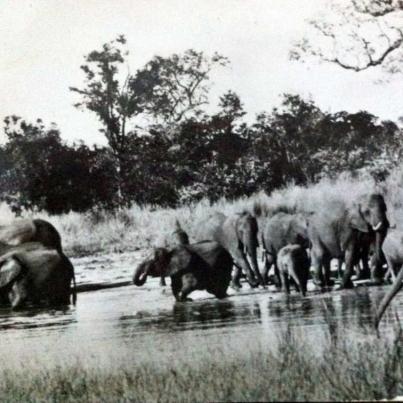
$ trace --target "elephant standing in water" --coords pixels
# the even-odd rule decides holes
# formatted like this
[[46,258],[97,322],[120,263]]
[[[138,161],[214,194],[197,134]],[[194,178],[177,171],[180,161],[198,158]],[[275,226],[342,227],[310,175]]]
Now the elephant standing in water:
[[48,248],[39,243],[26,243],[16,246],[6,245],[2,243],[0,246],[0,300],[2,303],[9,304],[14,308],[18,308],[27,303],[34,304],[45,304],[53,306],[58,305],[68,305],[70,302],[70,297],[73,296],[73,303],[75,303],[76,297],[74,278],[74,269],[68,258],[57,250]]
[[306,295],[308,278],[309,276],[310,262],[305,248],[298,244],[294,244],[292,245],[288,245],[282,248],[278,253],[277,264],[281,279],[283,291],[288,295],[290,291],[290,285],[289,283],[290,279],[294,282],[296,289],[304,296]]
[[382,248],[388,265],[388,269],[390,272],[394,281],[390,289],[384,297],[377,311],[375,323],[376,327],[378,327],[380,321],[385,311],[395,295],[403,288],[403,272],[402,268],[403,262],[403,231],[396,230],[392,230],[385,238]]
[[[232,285],[235,289],[241,287],[240,281],[241,273],[244,272],[250,285],[256,288],[259,284],[264,285],[263,279],[260,273],[257,260],[258,237],[257,239],[258,229],[256,218],[247,212],[243,212],[232,215],[228,217],[221,213],[216,213],[211,216],[201,223],[196,234],[196,239],[200,241],[205,240],[213,240],[217,242],[230,253],[234,261],[235,268],[232,278]],[[250,258],[251,264],[249,262],[247,256]]]
[[52,224],[47,221],[40,219],[17,219],[7,225],[0,225],[0,242],[6,244],[15,246],[29,242],[38,242],[47,247],[55,249],[59,252],[62,252],[62,247],[60,234]]
[[374,254],[371,261],[372,271],[371,276],[375,282],[382,281],[379,273],[383,263],[382,244],[386,236],[389,227],[389,223],[386,214],[387,209],[383,196],[379,194],[372,194],[363,198],[362,202],[348,208],[343,203],[334,203],[325,207],[320,211],[309,218],[308,233],[311,244],[311,258],[315,273],[314,283],[320,287],[332,285],[334,281],[330,280],[330,262],[332,258],[345,259],[345,269],[340,288],[350,288],[354,286],[351,280],[354,265],[358,262],[362,234],[369,235],[373,246]]
[[171,285],[174,297],[178,301],[186,301],[189,294],[195,290],[205,290],[219,298],[223,298],[227,296],[226,292],[231,280],[231,274],[233,262],[230,254],[216,242],[212,241],[204,241],[187,245],[180,245],[170,251],[164,248],[156,248],[152,251],[151,256],[142,262],[135,271],[133,277],[133,283],[138,286],[142,286],[146,281],[148,275],[153,277],[166,276],[171,276]]
[[[173,242],[174,245],[186,245],[190,244],[188,234],[184,231],[181,225],[178,220],[176,220],[175,225],[175,230],[172,234]],[[160,282],[160,286],[166,286],[165,278],[164,274],[161,274]]]
[[263,272],[263,278],[266,284],[268,283],[268,274],[271,266],[274,265],[276,279],[278,283],[278,287],[281,284],[277,264],[277,256],[281,248],[282,248],[289,244],[296,244],[300,245],[304,248],[308,248],[309,244],[307,231],[308,223],[304,215],[300,214],[293,214],[281,212],[274,215],[267,220],[261,233],[265,264]]

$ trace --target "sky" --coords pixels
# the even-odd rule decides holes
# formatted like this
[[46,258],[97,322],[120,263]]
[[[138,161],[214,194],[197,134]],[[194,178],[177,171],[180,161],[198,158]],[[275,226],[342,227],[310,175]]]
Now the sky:
[[[322,11],[328,0],[87,0],[0,0],[0,120],[11,113],[32,121],[40,118],[46,123],[55,122],[61,130],[62,138],[70,142],[81,140],[90,145],[107,143],[100,132],[100,124],[91,112],[78,110],[72,105],[79,100],[76,94],[68,90],[70,86],[81,87],[84,78],[79,66],[83,63],[85,55],[121,34],[126,36],[130,53],[128,61],[132,74],[155,55],[168,56],[173,53],[180,53],[190,48],[210,54],[216,51],[230,59],[231,67],[217,70],[212,74],[211,104],[216,105],[220,95],[230,89],[238,93],[248,114],[247,119],[252,120],[256,113],[270,110],[281,102],[281,93],[291,93],[309,97],[323,109],[334,112],[341,110],[352,111],[367,110],[383,119],[396,119],[403,115],[401,104],[401,92],[403,77],[396,77],[387,84],[374,84],[378,74],[376,70],[360,73],[349,72],[331,64],[311,62],[305,64],[290,61],[288,55],[293,43],[302,38],[307,29],[307,20]],[[0,131],[0,142],[3,135]]]

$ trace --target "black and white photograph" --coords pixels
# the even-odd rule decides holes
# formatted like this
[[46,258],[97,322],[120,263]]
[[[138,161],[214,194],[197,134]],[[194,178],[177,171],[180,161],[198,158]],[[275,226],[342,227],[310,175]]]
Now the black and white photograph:
[[403,60],[403,0],[0,0],[0,401],[8,402],[161,402],[403,401]]

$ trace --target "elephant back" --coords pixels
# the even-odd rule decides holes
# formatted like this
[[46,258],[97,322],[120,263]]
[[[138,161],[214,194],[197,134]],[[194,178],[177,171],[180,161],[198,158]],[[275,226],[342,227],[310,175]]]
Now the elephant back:
[[264,247],[268,253],[277,254],[280,250],[282,248],[289,244],[298,244],[304,247],[308,247],[308,220],[301,214],[292,214],[280,212],[273,216],[267,221],[262,234],[262,239],[264,243]]
[[228,217],[222,213],[217,212],[212,214],[206,218],[202,221],[198,223],[197,228],[195,232],[195,237],[196,241],[214,240],[216,241],[219,239],[221,230],[223,224]]
[[15,246],[24,243],[29,242],[33,240],[36,232],[36,228],[33,220],[29,219],[17,219],[9,224],[0,226],[0,241],[4,244],[11,245]]

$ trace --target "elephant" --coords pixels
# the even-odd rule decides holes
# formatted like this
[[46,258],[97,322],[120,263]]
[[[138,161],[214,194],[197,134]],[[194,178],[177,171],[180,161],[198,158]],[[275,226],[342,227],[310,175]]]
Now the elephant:
[[298,244],[291,244],[282,248],[279,252],[277,258],[277,265],[281,278],[283,291],[288,295],[290,291],[289,279],[291,278],[295,285],[297,291],[301,292],[302,296],[306,296],[308,276],[309,277],[310,262],[305,248]]
[[384,253],[388,266],[388,268],[394,280],[390,290],[386,293],[379,306],[376,313],[375,326],[377,328],[382,317],[385,311],[395,295],[403,288],[403,271],[401,268],[403,264],[403,231],[399,230],[392,230],[387,235],[383,243],[382,249]]
[[281,283],[277,265],[277,256],[280,249],[289,244],[298,244],[307,249],[309,245],[309,241],[307,232],[308,222],[305,216],[299,213],[293,214],[283,212],[279,212],[268,219],[265,224],[261,234],[264,259],[265,263],[263,273],[263,278],[266,284],[268,283],[268,274],[271,266],[274,265],[276,279],[279,287]]
[[68,258],[57,250],[46,247],[38,242],[29,242],[17,246],[0,244],[0,300],[15,309],[19,308],[27,304],[39,305],[44,303],[51,306],[60,305],[68,305],[72,295],[72,303],[76,304],[76,293],[74,277],[74,268]]
[[318,287],[330,286],[334,283],[330,278],[330,262],[332,258],[345,260],[345,270],[339,289],[354,287],[351,279],[354,265],[358,263],[362,242],[363,235],[368,235],[374,251],[371,263],[371,277],[376,282],[381,282],[380,271],[383,261],[382,244],[386,236],[389,226],[389,222],[386,214],[387,208],[383,196],[379,194],[371,194],[364,197],[357,203],[350,207],[346,207],[345,203],[332,203],[310,216],[308,224],[308,235],[311,245],[311,255],[312,265],[315,271],[314,282]]
[[[173,242],[174,245],[188,245],[189,243],[189,239],[188,235],[183,229],[180,224],[178,220],[176,220],[175,225],[175,230],[172,234]],[[160,278],[160,286],[166,286],[165,278],[166,277],[162,274]]]
[[62,253],[62,247],[60,234],[52,224],[47,221],[40,219],[18,219],[7,225],[0,226],[0,242],[10,245],[19,245],[28,242],[38,242],[45,246],[56,250]]
[[147,276],[158,277],[163,275],[171,277],[171,286],[174,297],[178,301],[186,301],[189,294],[195,290],[205,290],[220,299],[227,297],[227,289],[231,280],[231,274],[233,262],[231,255],[221,246],[217,242],[211,241],[203,241],[186,245],[178,245],[173,249],[169,250],[165,248],[156,248],[152,251],[150,256],[143,261],[136,269],[133,276],[133,283],[137,286],[142,286],[146,282]]
[[[241,288],[240,279],[242,272],[246,275],[247,280],[252,287],[256,287],[260,284],[264,287],[264,282],[259,270],[257,259],[258,237],[258,227],[256,218],[249,213],[245,211],[243,212],[234,214],[227,216],[221,213],[214,213],[199,225],[195,238],[200,241],[205,240],[213,240],[217,242],[230,253],[233,259],[235,268],[232,277],[232,286],[237,289]],[[247,256],[250,258],[251,264],[249,262]]]

